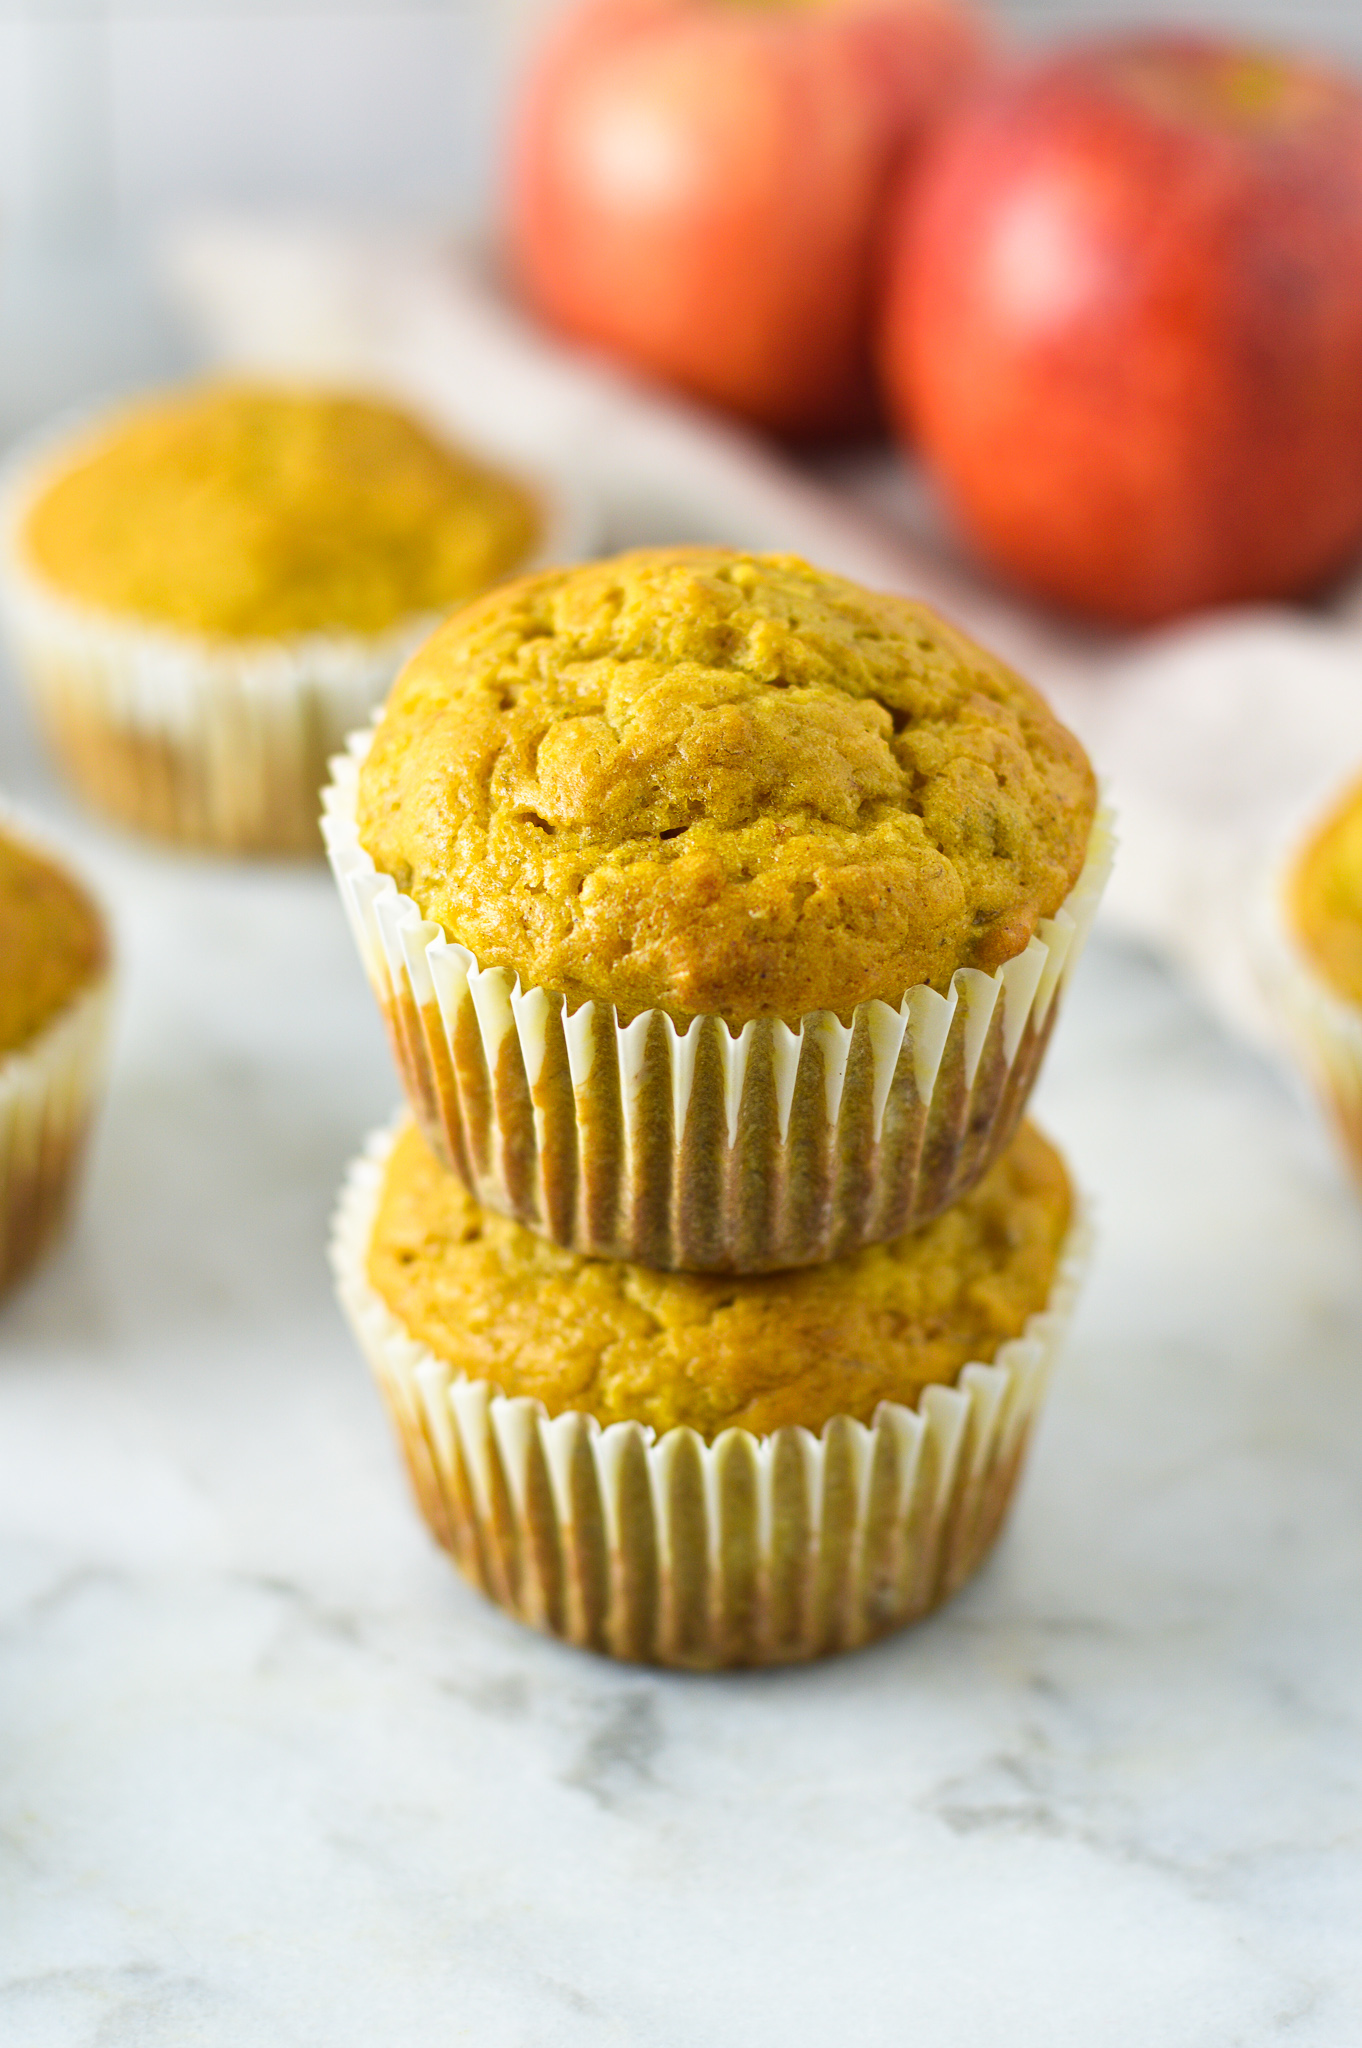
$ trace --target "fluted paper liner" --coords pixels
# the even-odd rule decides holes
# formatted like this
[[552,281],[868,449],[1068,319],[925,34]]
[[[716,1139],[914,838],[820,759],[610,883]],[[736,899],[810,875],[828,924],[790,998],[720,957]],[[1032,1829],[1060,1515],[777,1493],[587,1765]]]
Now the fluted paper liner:
[[340,1298],[389,1408],[421,1511],[435,1536],[471,1583],[527,1624],[577,1645],[628,1660],[700,1669],[797,1661],[856,1647],[925,1615],[958,1589],[988,1554],[1005,1517],[1049,1373],[1062,1341],[1085,1261],[1088,1230],[1080,1219],[1071,1229],[1048,1304],[989,1363],[968,1364],[952,1385],[926,1386],[918,1409],[882,1403],[871,1426],[837,1415],[820,1434],[791,1426],[764,1437],[733,1427],[708,1444],[689,1427],[661,1435],[635,1422],[604,1426],[578,1410],[551,1417],[538,1400],[505,1397],[488,1381],[471,1381],[410,1336],[367,1280],[367,1254],[393,1130],[378,1134],[350,1169],[337,1213],[331,1250]]
[[829,1011],[806,1015],[795,1029],[768,1017],[732,1033],[719,1017],[698,1017],[684,1032],[656,1009],[622,1025],[614,1012],[589,1001],[570,1014],[561,998],[496,968],[484,968],[378,870],[357,839],[357,774],[372,739],[372,728],[352,736],[324,794],[323,835],[368,977],[383,1013],[407,1098],[429,1142],[480,1202],[572,1250],[669,1269],[757,1272],[823,1262],[927,1221],[968,1192],[1001,1152],[1017,1127],[1053,1026],[1059,995],[1081,952],[1112,862],[1110,816],[1099,813],[1082,876],[1055,918],[1044,920],[1026,950],[993,974],[959,969],[946,996],[919,985],[898,1004],[863,1002],[845,1025]]
[[[380,633],[326,632],[241,642],[146,625],[70,599],[43,579],[26,556],[21,531],[28,510],[81,441],[69,428],[24,452],[8,466],[0,493],[0,601],[19,670],[54,753],[81,794],[104,816],[164,839],[232,854],[318,854],[317,803],[329,759],[381,699],[406,659],[439,623],[439,613],[415,615]],[[584,503],[539,479],[526,479],[546,519],[543,540],[515,574],[560,558],[575,559],[591,542],[592,518]]]
[[1348,1167],[1362,1189],[1362,1008],[1337,994],[1314,967],[1293,928],[1286,892],[1299,848],[1292,848],[1276,867],[1259,903],[1256,935],[1259,966],[1267,996],[1297,1054],[1340,1143]]
[[[0,1293],[37,1262],[52,1243],[67,1215],[77,1182],[90,1126],[102,1090],[111,1006],[111,974],[106,970],[71,1000],[23,1049],[0,1056]],[[62,857],[7,812],[0,812],[0,828],[65,867]]]

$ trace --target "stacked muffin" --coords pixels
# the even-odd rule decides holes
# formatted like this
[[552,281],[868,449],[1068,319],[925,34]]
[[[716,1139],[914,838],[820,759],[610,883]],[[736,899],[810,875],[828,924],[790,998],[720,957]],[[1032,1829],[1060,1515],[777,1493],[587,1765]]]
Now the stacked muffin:
[[1072,1201],[1062,1162],[1020,1117],[1105,875],[1110,846],[1083,751],[1024,682],[918,605],[872,593],[792,559],[688,549],[650,551],[510,584],[454,616],[408,664],[374,733],[356,737],[327,795],[327,842],[416,1122],[372,1145],[343,1198],[335,1248],[342,1295],[388,1397],[427,1519],[470,1576],[528,1621],[615,1654],[697,1666],[778,1661],[864,1641],[927,1610],[964,1580],[997,1534],[1072,1284]]

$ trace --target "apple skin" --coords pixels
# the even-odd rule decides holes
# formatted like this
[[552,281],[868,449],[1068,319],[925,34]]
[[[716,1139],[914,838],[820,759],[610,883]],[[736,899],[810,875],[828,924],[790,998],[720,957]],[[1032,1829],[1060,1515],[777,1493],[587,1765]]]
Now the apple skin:
[[513,127],[509,171],[508,235],[512,270],[526,300],[550,325],[768,429],[796,436],[834,433],[869,423],[876,411],[871,354],[878,246],[894,174],[936,116],[977,72],[989,41],[981,17],[951,0],[801,0],[785,5],[736,0],[585,0],[551,29],[525,82]]
[[1144,624],[1224,602],[1287,597],[1318,589],[1362,549],[1362,91],[1345,76],[1204,39],[1146,36],[1082,48],[989,85],[940,132],[890,230],[880,359],[889,405],[982,553],[1016,583],[1045,598],[1110,621]]

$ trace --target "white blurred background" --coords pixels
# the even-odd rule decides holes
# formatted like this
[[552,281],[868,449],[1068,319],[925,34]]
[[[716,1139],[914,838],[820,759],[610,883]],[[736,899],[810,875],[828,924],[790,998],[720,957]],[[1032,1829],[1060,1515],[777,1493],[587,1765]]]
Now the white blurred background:
[[[265,205],[479,219],[489,203],[499,124],[518,42],[551,0],[148,0],[0,0],[0,219],[10,240],[69,245],[139,230],[191,205]],[[1028,40],[1114,20],[1222,23],[1362,60],[1362,0],[1206,0],[1183,6],[1128,0],[998,0],[994,10]]]

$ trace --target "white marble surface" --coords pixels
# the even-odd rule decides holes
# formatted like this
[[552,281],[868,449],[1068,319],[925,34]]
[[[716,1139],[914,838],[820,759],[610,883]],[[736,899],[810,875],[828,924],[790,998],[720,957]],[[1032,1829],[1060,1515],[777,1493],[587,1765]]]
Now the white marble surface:
[[686,1679],[612,1667],[533,1638],[461,1586],[416,1522],[376,1400],[330,1296],[322,1241],[342,1163],[394,1094],[378,1029],[325,874],[165,858],[78,822],[46,780],[8,687],[0,697],[2,780],[66,827],[114,906],[124,967],[118,1058],[82,1217],[62,1253],[0,1311],[0,2038],[8,2048],[429,2048],[678,2048],[856,2043],[858,2048],[1227,2048],[1230,2043],[1356,2048],[1362,2028],[1362,1223],[1307,1115],[1139,956],[1099,942],[1079,979],[1045,1086],[1043,1113],[1099,1201],[1102,1249],[1008,1537],[983,1578],[931,1624],[856,1658],[776,1675]]

